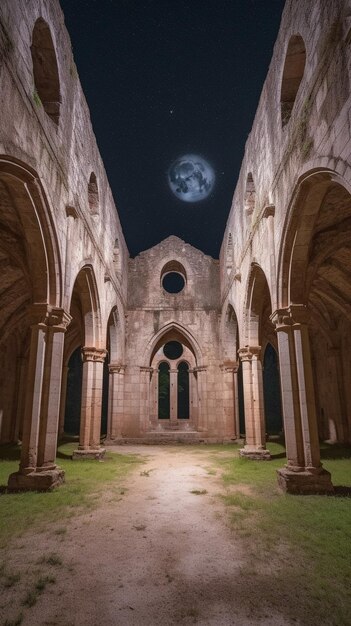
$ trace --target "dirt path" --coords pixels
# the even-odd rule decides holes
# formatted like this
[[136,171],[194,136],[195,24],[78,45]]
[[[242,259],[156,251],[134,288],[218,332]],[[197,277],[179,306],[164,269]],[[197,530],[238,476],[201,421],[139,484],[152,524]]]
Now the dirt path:
[[252,584],[241,576],[246,554],[227,525],[227,513],[218,495],[221,490],[219,477],[209,470],[208,453],[202,448],[122,446],[114,451],[141,454],[147,457],[146,463],[138,467],[115,493],[107,493],[97,509],[64,522],[66,529],[64,537],[49,533],[34,537],[30,547],[20,541],[12,556],[16,562],[36,563],[39,555],[57,552],[63,564],[55,570],[56,584],[48,587],[35,606],[24,611],[23,625],[92,626],[151,626],[194,623],[215,626],[261,624],[288,624],[280,615],[264,612],[262,600]]

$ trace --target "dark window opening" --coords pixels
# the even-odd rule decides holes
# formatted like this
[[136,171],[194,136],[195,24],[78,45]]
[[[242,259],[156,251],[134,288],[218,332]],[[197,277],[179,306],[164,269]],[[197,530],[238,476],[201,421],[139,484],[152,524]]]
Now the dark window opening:
[[178,366],[178,386],[177,384],[178,402],[177,404],[178,408],[178,419],[189,419],[189,365],[185,362],[181,362]]
[[167,359],[173,360],[177,359],[181,357],[183,353],[183,347],[179,342],[175,341],[170,341],[164,345],[163,352]]
[[162,283],[163,288],[169,293],[174,294],[181,292],[185,286],[185,282],[184,277],[180,274],[175,272],[171,272],[166,274],[163,278]]
[[49,27],[43,19],[39,18],[36,22],[33,31],[31,51],[32,57],[34,82],[37,95],[42,105],[47,115],[58,125],[59,121],[61,100],[58,68],[56,55]]
[[159,364],[158,375],[158,419],[170,419],[170,369],[168,364],[164,362]]

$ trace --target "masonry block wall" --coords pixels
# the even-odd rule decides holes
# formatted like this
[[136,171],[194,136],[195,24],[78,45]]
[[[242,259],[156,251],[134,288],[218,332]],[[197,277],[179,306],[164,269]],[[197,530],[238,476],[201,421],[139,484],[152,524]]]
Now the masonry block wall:
[[[274,352],[279,367],[281,400],[288,461],[278,475],[281,486],[291,492],[332,491],[331,479],[320,463],[319,441],[351,442],[350,332],[351,328],[351,178],[350,159],[351,137],[350,85],[351,1],[287,0],[271,63],[248,141],[225,231],[219,263],[173,236],[131,260],[90,122],[89,112],[78,77],[58,0],[33,1],[3,0],[0,5],[0,260],[2,269],[0,281],[0,441],[23,441],[20,469],[10,480],[10,488],[47,488],[62,481],[62,473],[55,464],[57,436],[63,431],[67,382],[71,355],[79,349],[82,360],[82,393],[78,455],[99,457],[104,362],[109,364],[107,441],[142,439],[174,429],[204,440],[230,440],[240,435],[238,422],[240,387],[242,391],[245,419],[244,457],[269,459],[266,441],[266,403],[263,365],[267,347]],[[189,416],[177,416],[177,381],[189,379]],[[163,371],[169,381],[170,404],[168,421],[156,410]],[[175,295],[164,290],[164,277],[171,272],[184,277],[184,288]],[[182,343],[182,357],[167,360],[163,351],[166,342]]]

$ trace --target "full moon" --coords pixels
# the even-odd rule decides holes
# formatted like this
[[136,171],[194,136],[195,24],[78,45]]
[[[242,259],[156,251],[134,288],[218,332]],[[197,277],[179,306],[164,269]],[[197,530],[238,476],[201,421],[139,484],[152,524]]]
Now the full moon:
[[202,157],[192,154],[188,154],[178,158],[171,166],[168,172],[168,180],[170,188],[178,199],[188,202],[197,202],[203,200],[209,196],[213,188],[215,180],[215,174],[212,168]]

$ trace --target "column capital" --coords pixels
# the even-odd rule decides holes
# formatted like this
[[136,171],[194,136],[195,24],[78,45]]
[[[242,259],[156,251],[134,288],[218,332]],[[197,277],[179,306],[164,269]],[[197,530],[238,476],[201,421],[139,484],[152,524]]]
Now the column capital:
[[153,373],[154,369],[154,368],[147,366],[140,366],[140,372],[142,372]]
[[123,374],[125,373],[126,365],[118,363],[110,363],[108,367],[109,368],[109,372],[113,374],[116,373]]
[[85,362],[99,362],[103,363],[107,354],[107,352],[105,349],[101,349],[93,347],[82,347],[81,351],[82,357],[82,361]]
[[287,307],[278,309],[271,314],[270,319],[275,327],[277,332],[285,330],[290,327],[300,325],[307,324],[310,317],[310,313],[306,305],[302,304],[292,304]]
[[28,312],[31,326],[38,326],[44,329],[49,328],[55,332],[65,332],[72,319],[71,315],[62,308],[49,305],[45,303],[37,303],[30,306]]
[[221,370],[225,372],[230,372],[237,373],[237,372],[239,368],[239,362],[237,361],[225,360],[220,366]]
[[241,361],[250,361],[254,358],[258,359],[260,356],[261,350],[261,346],[246,346],[244,347],[239,349],[238,352],[239,357]]

